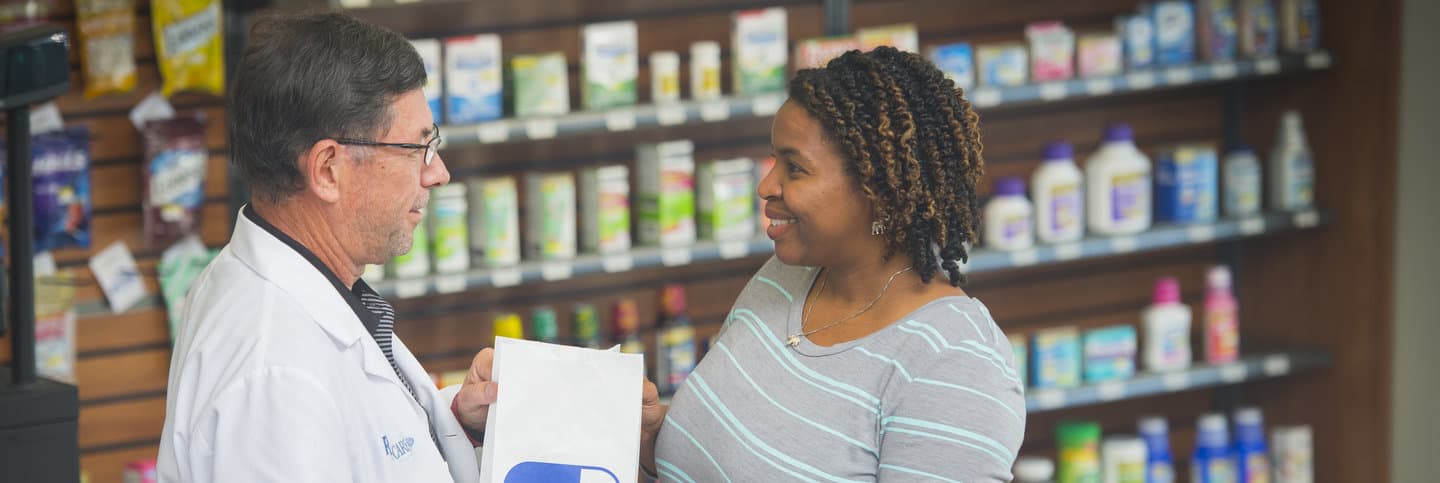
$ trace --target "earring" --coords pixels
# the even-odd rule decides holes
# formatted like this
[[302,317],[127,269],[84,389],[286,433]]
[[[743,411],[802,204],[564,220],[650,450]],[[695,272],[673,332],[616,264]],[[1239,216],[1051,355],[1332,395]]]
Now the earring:
[[885,232],[885,228],[883,224],[879,221],[872,221],[872,228],[871,232],[872,236],[877,236],[881,235]]

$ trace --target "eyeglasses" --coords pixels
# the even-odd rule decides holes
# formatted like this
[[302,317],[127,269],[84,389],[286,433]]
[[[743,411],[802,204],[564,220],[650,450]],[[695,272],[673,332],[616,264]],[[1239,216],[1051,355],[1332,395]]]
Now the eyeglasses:
[[346,138],[336,138],[335,141],[344,145],[375,146],[380,147],[393,147],[409,149],[424,149],[424,163],[427,167],[431,165],[441,141],[438,125],[432,124],[434,135],[426,144],[402,143],[386,143],[374,141],[362,140]]

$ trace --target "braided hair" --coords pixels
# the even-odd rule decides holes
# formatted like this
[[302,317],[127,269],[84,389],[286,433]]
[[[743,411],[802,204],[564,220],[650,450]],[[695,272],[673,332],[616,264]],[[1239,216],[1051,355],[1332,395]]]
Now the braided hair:
[[909,256],[925,284],[943,267],[954,287],[966,282],[957,261],[969,261],[965,244],[977,241],[980,212],[976,186],[984,171],[978,116],[953,82],[922,56],[883,46],[869,52],[850,51],[830,61],[824,68],[800,70],[788,85],[789,96],[821,124],[843,158],[848,173],[858,180],[884,233],[887,259],[899,252]]

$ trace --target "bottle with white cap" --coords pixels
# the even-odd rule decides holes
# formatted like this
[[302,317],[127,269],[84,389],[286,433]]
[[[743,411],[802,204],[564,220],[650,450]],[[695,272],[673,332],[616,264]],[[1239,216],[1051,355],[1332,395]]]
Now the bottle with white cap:
[[1238,469],[1239,483],[1266,483],[1270,481],[1270,463],[1262,414],[1258,407],[1241,407],[1234,412],[1235,440],[1235,452]]
[[1204,302],[1204,349],[1206,361],[1211,364],[1221,364],[1233,362],[1239,358],[1239,345],[1238,309],[1232,288],[1232,279],[1230,269],[1222,264],[1211,268],[1207,274],[1207,290]]
[[1287,110],[1282,116],[1279,131],[1271,160],[1271,169],[1270,173],[1271,187],[1270,194],[1271,208],[1278,211],[1295,211],[1312,207],[1314,200],[1314,172],[1312,152],[1307,140],[1299,112],[1295,110]]
[[1147,458],[1145,474],[1147,483],[1171,483],[1175,482],[1173,463],[1169,444],[1168,423],[1163,417],[1152,416],[1143,418],[1139,422],[1139,432],[1146,446]]
[[1105,438],[1101,447],[1102,483],[1146,483],[1146,466],[1148,455],[1145,442],[1139,438],[1132,436],[1114,436]]
[[1237,481],[1237,472],[1232,456],[1226,419],[1224,415],[1219,413],[1207,413],[1199,418],[1197,426],[1197,442],[1191,464],[1193,483],[1232,483]]
[[1047,483],[1053,481],[1055,470],[1055,465],[1052,459],[1042,457],[1030,456],[1023,456],[1017,460],[1013,471],[1016,483]]

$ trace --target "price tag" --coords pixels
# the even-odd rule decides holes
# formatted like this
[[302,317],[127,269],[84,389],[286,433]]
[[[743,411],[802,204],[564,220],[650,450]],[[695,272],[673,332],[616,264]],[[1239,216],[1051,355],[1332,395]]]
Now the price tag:
[[435,280],[436,292],[440,294],[451,294],[464,291],[467,287],[467,280],[465,274],[447,274],[443,275],[438,275]]
[[1107,381],[1099,385],[1097,389],[1099,396],[1102,401],[1114,401],[1125,397],[1125,386],[1122,382],[1116,381]]
[[571,262],[567,261],[553,261],[542,264],[541,271],[542,279],[548,281],[555,281],[569,279],[573,274],[573,266]]
[[1086,91],[1089,95],[1096,96],[1102,96],[1110,94],[1114,91],[1114,80],[1110,78],[1098,78],[1085,81]]
[[1270,57],[1257,59],[1255,66],[1258,73],[1262,75],[1272,75],[1278,73],[1280,70],[1280,62],[1278,58]]
[[1110,239],[1110,247],[1113,252],[1119,254],[1127,253],[1135,251],[1138,247],[1138,243],[1136,238],[1132,236],[1118,236]]
[[534,140],[541,140],[554,138],[557,133],[557,125],[555,119],[546,118],[541,119],[532,119],[525,122],[525,129],[527,137]]
[[1289,373],[1291,368],[1291,363],[1288,355],[1281,354],[1277,355],[1267,356],[1262,362],[1263,371],[1266,376],[1273,377],[1281,376]]
[[510,130],[509,123],[504,121],[481,123],[477,128],[477,136],[480,142],[484,144],[500,143],[508,140]]
[[701,119],[707,122],[716,122],[728,120],[730,116],[730,110],[728,104],[721,102],[707,102],[700,105],[700,115]]
[[749,242],[742,240],[732,241],[721,242],[719,246],[719,251],[721,259],[735,259],[744,257],[749,254]]
[[1329,51],[1320,51],[1318,52],[1312,52],[1306,56],[1306,64],[1309,69],[1319,70],[1329,68],[1332,60]]
[[523,279],[521,270],[517,267],[507,267],[493,270],[491,275],[492,283],[495,287],[509,287],[519,285]]
[[668,267],[681,266],[690,264],[692,260],[693,254],[689,247],[680,247],[678,248],[666,248],[662,250],[661,257],[662,264]]
[[1083,254],[1083,249],[1081,244],[1077,242],[1070,242],[1068,243],[1063,243],[1055,246],[1056,256],[1058,260],[1065,261],[1079,259]]
[[628,271],[634,268],[634,263],[633,256],[628,253],[620,253],[622,254],[607,255],[602,258],[602,268],[607,273],[612,273]]
[[975,107],[980,108],[990,107],[998,105],[1002,102],[1002,95],[999,90],[992,88],[982,88],[974,90],[971,100]]
[[1293,217],[1293,223],[1300,228],[1311,228],[1317,226],[1319,222],[1319,213],[1313,210],[1307,210],[1296,213]]
[[1187,231],[1189,240],[1193,243],[1203,243],[1211,241],[1215,238],[1215,229],[1213,225],[1197,225],[1189,227]]
[[784,102],[784,98],[779,95],[772,94],[759,96],[755,98],[751,101],[751,109],[754,116],[760,117],[773,116],[778,110]]
[[1010,256],[1012,265],[1016,267],[1023,267],[1033,265],[1038,262],[1038,253],[1036,249],[1030,248],[1011,252]]
[[1238,75],[1238,68],[1235,63],[1226,61],[1213,64],[1210,68],[1211,73],[1211,77],[1217,80],[1226,80],[1234,78]]
[[420,296],[425,294],[426,282],[422,277],[421,279],[408,279],[396,281],[396,296],[401,299],[406,299]]
[[1248,367],[1241,363],[1234,363],[1222,367],[1220,370],[1220,378],[1222,382],[1229,383],[1236,383],[1245,380],[1248,375]]
[[1189,388],[1190,384],[1190,380],[1189,373],[1185,372],[1175,372],[1163,375],[1162,383],[1163,387],[1168,391],[1172,392],[1181,391]]
[[619,109],[607,112],[605,116],[605,124],[608,131],[614,132],[629,131],[635,129],[636,125],[636,115],[634,111],[630,109]]
[[350,9],[363,8],[369,7],[372,3],[368,0],[341,0],[340,5],[344,8]]
[[1239,227],[1240,232],[1245,235],[1255,235],[1264,232],[1266,228],[1266,222],[1264,218],[1258,217],[1255,217],[1242,220]]
[[1068,90],[1066,84],[1062,82],[1052,82],[1041,85],[1039,91],[1040,96],[1043,100],[1050,101],[1054,101],[1064,99],[1068,94]]
[[1066,395],[1064,391],[1055,389],[1042,389],[1035,392],[1038,409],[1054,409],[1064,406],[1066,402]]
[[1135,72],[1127,75],[1126,80],[1128,87],[1132,90],[1142,90],[1149,89],[1155,86],[1155,74],[1152,72]]
[[1190,84],[1193,80],[1193,74],[1189,68],[1183,67],[1176,67],[1166,70],[1165,74],[1166,82],[1171,85],[1181,85]]
[[685,108],[681,105],[664,105],[657,107],[657,121],[659,125],[668,126],[682,124],[686,122],[687,116]]

